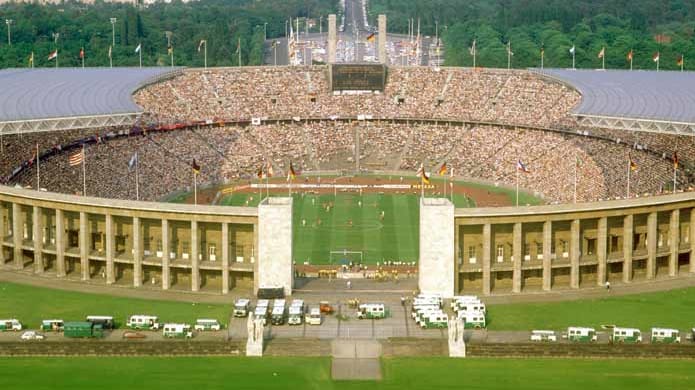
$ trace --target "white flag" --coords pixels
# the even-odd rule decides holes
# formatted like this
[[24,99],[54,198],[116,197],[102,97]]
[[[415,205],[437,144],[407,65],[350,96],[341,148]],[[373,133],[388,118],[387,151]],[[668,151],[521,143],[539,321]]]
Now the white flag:
[[571,54],[574,54],[575,52],[575,46],[574,45],[569,49],[569,53]]
[[136,47],[134,52],[137,53],[139,53],[141,49],[141,42],[140,45],[139,43],[137,47]]

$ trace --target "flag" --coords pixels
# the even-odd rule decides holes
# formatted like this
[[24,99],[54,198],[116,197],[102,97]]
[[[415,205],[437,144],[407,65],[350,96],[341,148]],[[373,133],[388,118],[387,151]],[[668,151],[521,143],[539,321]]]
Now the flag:
[[673,162],[674,169],[678,169],[679,163],[678,156],[676,151],[674,151],[673,154],[672,158]]
[[513,56],[514,54],[511,49],[511,41],[508,41],[507,47],[507,51],[508,55]]
[[684,62],[684,56],[682,55],[680,55],[677,60],[676,64],[679,66],[682,66]]
[[[58,54],[58,50],[57,49],[50,53],[47,60],[49,60],[49,61],[57,58]],[[33,55],[32,58],[33,60]]]
[[136,47],[134,51],[135,53],[139,53],[141,50],[141,43],[139,43],[137,47]]
[[376,37],[375,33],[371,33],[371,34],[367,36],[366,40],[369,42],[374,42],[376,38]]
[[34,52],[32,51],[30,56],[29,59],[29,66],[33,66],[34,62]]
[[442,176],[446,175],[447,171],[447,165],[445,161],[441,166],[438,173],[439,173],[440,176]]
[[544,46],[542,45],[540,49],[540,54],[541,58],[544,58]]
[[293,180],[296,178],[296,173],[293,167],[293,165],[291,161],[290,163],[287,179],[288,181]]
[[108,58],[111,59],[112,57],[112,46],[109,46],[108,53]]
[[264,168],[262,164],[257,173],[258,180],[259,179],[263,179],[267,176],[264,173]]
[[653,61],[655,62],[659,62],[660,57],[660,53],[657,51],[653,56]]
[[471,55],[475,55],[476,51],[476,40],[474,39],[472,43],[472,45],[469,49],[469,51]]
[[576,50],[575,46],[574,45],[569,49],[569,53],[572,55],[574,55]]
[[168,55],[173,55],[173,49],[172,45],[169,44],[167,48],[167,51]]
[[638,167],[636,163],[634,161],[631,156],[631,153],[628,154],[629,163],[629,167],[631,171],[636,171]]
[[524,163],[519,159],[516,166],[518,171],[525,173],[529,173],[530,171]]
[[84,150],[82,147],[80,150],[76,152],[69,156],[69,165],[72,166],[77,166],[83,163],[84,159]]
[[269,178],[273,177],[274,173],[272,165],[270,162],[267,162],[266,170],[266,174],[267,178]]
[[235,53],[236,54],[238,54],[240,51],[240,39],[239,37],[237,47]]
[[632,61],[633,59],[633,50],[631,49],[627,54],[627,59],[628,61]]
[[81,48],[79,55],[79,58],[82,59],[83,59],[85,54],[84,49],[85,48]]
[[206,46],[206,40],[201,40],[199,43],[197,51],[199,52],[201,51],[201,47],[205,44]]
[[200,174],[201,167],[198,164],[194,158],[192,161],[191,167],[194,173],[196,174]]
[[602,48],[598,54],[598,56],[597,56],[599,59],[604,58],[605,54],[605,47],[602,47]]
[[138,162],[138,154],[136,151],[132,156],[128,163],[128,170],[131,171],[132,171]]
[[430,179],[426,172],[425,173],[424,165],[422,162],[417,172],[417,176],[420,176],[423,184],[430,184]]

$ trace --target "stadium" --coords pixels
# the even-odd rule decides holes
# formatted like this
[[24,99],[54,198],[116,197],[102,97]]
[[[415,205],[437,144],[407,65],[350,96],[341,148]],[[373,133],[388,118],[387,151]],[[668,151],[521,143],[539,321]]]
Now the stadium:
[[529,293],[683,277],[695,272],[695,238],[691,170],[695,76],[678,72],[402,67],[367,64],[193,69],[181,68],[47,69],[0,71],[0,125],[3,187],[0,193],[3,243],[0,259],[6,269],[97,283],[218,293],[277,288],[291,295],[296,275],[316,276],[322,271],[357,267],[364,276],[383,270],[417,275],[419,290],[449,296],[462,293],[488,294]]

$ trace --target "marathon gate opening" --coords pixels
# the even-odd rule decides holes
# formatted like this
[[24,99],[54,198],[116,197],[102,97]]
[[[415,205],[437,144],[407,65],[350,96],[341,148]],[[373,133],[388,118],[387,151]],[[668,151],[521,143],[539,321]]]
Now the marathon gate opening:
[[329,68],[329,78],[332,91],[336,92],[349,91],[384,91],[386,80],[386,66],[382,64],[331,64]]

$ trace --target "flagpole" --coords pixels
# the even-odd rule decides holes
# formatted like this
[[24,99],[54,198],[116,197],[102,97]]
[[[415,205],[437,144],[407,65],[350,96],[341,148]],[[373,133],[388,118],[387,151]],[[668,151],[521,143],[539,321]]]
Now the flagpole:
[[135,169],[136,189],[136,200],[140,201],[139,200],[139,156],[136,151]]
[[629,200],[630,196],[630,188],[631,170],[632,166],[631,161],[631,157],[628,157],[627,177],[627,197]]
[[602,58],[602,69],[605,70],[605,46],[602,50],[603,53]]
[[197,174],[195,170],[193,171],[194,181],[194,205],[197,205]]
[[205,40],[204,47],[204,66],[206,70],[207,68],[207,40]]
[[84,48],[82,48],[81,55],[82,68],[84,69],[85,67],[84,50]]
[[[238,66],[241,67],[241,53],[240,42],[240,38],[238,38],[238,44],[237,48],[238,58]],[[297,23],[298,25],[298,21],[297,19]]]
[[516,205],[518,208],[519,204],[519,169],[517,166],[516,173]]
[[86,196],[86,156],[85,147],[83,143],[82,145],[82,156],[83,184],[83,196]]
[[140,45],[140,50],[138,50],[139,58],[139,67],[142,68],[142,48]]
[[40,160],[39,149],[39,145],[37,142],[36,147],[36,154],[37,174],[37,191],[40,191]]
[[577,195],[578,169],[578,158],[575,154],[575,158],[574,177],[574,181],[573,198],[573,202],[577,204]]
[[673,176],[673,191],[674,195],[676,193],[677,185],[677,168],[676,163],[674,163]]
[[507,69],[509,70],[511,67],[511,41],[508,41],[508,45],[507,49],[508,53],[508,65]]
[[[572,69],[575,70],[576,68],[575,63],[576,47],[574,51],[573,49],[572,56]],[[574,46],[573,47],[574,49]]]

